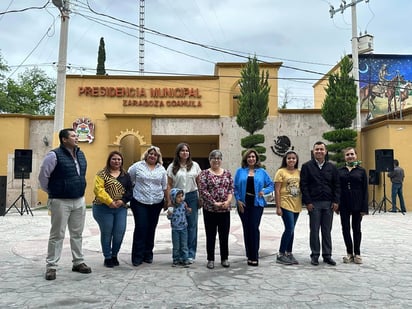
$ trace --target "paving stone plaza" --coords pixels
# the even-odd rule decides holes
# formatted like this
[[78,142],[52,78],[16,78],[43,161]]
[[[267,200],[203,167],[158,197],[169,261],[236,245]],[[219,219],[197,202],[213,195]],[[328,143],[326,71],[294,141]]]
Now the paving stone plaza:
[[318,308],[410,308],[412,301],[412,247],[410,243],[412,233],[411,214],[379,212],[364,217],[362,225],[363,229],[362,251],[363,265],[343,264],[342,257],[346,254],[341,233],[339,216],[335,214],[332,234],[333,244],[333,257],[338,265],[334,267],[321,262],[318,267],[310,264],[308,235],[309,229],[309,219],[305,209],[300,215],[295,232],[294,255],[301,264],[290,266],[280,265],[275,262],[283,226],[281,218],[276,215],[274,208],[266,208],[262,219],[261,228],[260,262],[258,267],[247,266],[244,254],[242,227],[235,209],[231,214],[230,251],[231,268],[222,268],[217,254],[214,270],[206,269],[205,237],[202,214],[199,218],[198,254],[195,263],[188,268],[171,268],[171,231],[165,213],[161,214],[157,231],[153,264],[143,264],[138,267],[131,266],[130,255],[134,222],[130,211],[125,239],[120,254],[120,266],[110,269],[104,267],[100,245],[99,230],[90,209],[87,213],[83,244],[86,262],[92,269],[92,274],[80,274],[71,271],[71,257],[68,234],[65,240],[62,258],[59,263],[56,281],[44,280],[45,260],[50,223],[47,210],[33,210],[34,217],[26,213],[22,216],[12,209],[5,217],[0,217],[1,250],[0,255],[0,308]]

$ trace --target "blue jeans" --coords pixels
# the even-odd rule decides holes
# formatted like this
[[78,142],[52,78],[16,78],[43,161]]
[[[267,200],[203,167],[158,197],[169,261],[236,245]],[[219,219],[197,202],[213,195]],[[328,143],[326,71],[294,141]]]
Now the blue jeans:
[[284,254],[285,253],[291,253],[292,251],[293,244],[294,240],[294,232],[296,223],[300,213],[296,213],[282,208],[282,218],[285,228],[285,229],[282,235],[280,245],[279,252]]
[[172,256],[174,264],[175,263],[188,261],[188,257],[187,236],[188,236],[187,229],[179,230],[172,229],[172,236],[173,252]]
[[93,205],[93,216],[99,225],[101,236],[100,238],[103,254],[106,260],[118,255],[124,236],[126,230],[127,218],[127,210],[125,207],[115,208],[111,208],[103,204],[98,205]]
[[191,214],[187,217],[188,225],[187,229],[188,235],[188,242],[189,258],[194,259],[196,258],[197,244],[198,219],[198,207],[199,203],[198,198],[198,191],[191,192],[185,193],[185,201],[192,210]]
[[403,196],[403,192],[402,187],[403,187],[402,183],[392,183],[392,210],[396,211],[396,197],[399,196],[400,205],[401,211],[405,212],[406,210]]

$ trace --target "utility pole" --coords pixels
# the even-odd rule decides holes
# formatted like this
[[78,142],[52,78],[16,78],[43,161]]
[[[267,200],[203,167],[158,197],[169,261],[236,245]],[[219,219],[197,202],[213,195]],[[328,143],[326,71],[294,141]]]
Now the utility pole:
[[66,84],[67,51],[68,35],[69,14],[70,0],[52,0],[53,4],[59,9],[61,16],[61,27],[60,32],[59,51],[57,67],[57,75],[56,96],[56,100],[54,120],[54,130],[53,139],[54,145],[58,145],[58,135],[60,130],[63,129],[64,123],[65,90]]
[[336,9],[331,5],[329,12],[332,19],[334,14],[338,12],[343,13],[346,8],[351,7],[352,25],[352,36],[351,40],[352,44],[352,60],[353,64],[352,75],[355,80],[356,85],[357,89],[357,96],[358,98],[356,106],[356,116],[355,127],[358,132],[362,131],[361,130],[361,108],[359,92],[359,68],[358,45],[357,26],[356,5],[363,1],[368,4],[369,0],[353,0],[347,4],[345,0],[342,0],[340,7]]

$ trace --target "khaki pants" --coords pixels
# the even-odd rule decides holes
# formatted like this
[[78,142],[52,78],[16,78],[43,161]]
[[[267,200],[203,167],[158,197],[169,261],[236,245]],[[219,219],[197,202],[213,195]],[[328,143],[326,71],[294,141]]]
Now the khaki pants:
[[61,255],[66,228],[68,226],[70,237],[70,244],[71,248],[73,265],[77,265],[83,263],[82,242],[82,234],[84,227],[86,210],[85,199],[86,198],[82,197],[77,199],[48,199],[48,205],[51,215],[51,225],[46,262],[47,264],[47,268],[55,269],[59,260]]

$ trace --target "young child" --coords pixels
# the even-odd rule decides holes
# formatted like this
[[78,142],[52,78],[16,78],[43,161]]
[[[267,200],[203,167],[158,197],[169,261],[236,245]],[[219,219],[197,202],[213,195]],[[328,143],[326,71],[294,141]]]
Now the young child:
[[173,207],[169,207],[167,213],[167,217],[171,222],[172,233],[173,255],[173,262],[172,266],[175,267],[179,265],[183,265],[185,267],[189,267],[188,255],[187,234],[187,224],[188,226],[186,215],[191,213],[191,210],[184,201],[184,195],[183,190],[176,188],[172,188],[170,192],[170,200],[172,201]]

